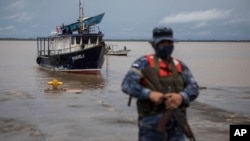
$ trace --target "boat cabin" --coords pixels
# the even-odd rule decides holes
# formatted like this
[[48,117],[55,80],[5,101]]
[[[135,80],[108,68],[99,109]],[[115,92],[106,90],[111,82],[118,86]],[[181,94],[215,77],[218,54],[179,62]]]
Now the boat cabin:
[[41,37],[37,38],[37,44],[38,56],[47,56],[54,55],[65,54],[77,51],[84,49],[87,49],[95,46],[101,43],[103,39],[102,40],[103,35],[100,33],[96,33],[98,34],[81,34],[63,35],[59,37],[58,36],[43,38],[45,37]]

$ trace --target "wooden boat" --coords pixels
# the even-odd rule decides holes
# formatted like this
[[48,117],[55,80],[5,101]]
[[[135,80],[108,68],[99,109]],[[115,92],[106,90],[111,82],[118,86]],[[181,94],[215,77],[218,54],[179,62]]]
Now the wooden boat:
[[116,50],[116,51],[113,49],[114,45],[107,45],[106,50],[107,48],[107,55],[123,56],[127,56],[127,55],[131,50],[126,48],[126,47],[125,45],[123,50]]
[[96,25],[100,23],[104,15],[104,13],[91,17],[85,17],[83,8],[81,4],[80,0],[79,1],[79,10],[81,14],[77,22],[67,25],[57,26],[55,31],[51,36],[45,37],[37,37],[37,58],[36,60],[37,64],[43,68],[54,71],[66,72],[75,73],[88,73],[95,74],[99,73],[103,65],[104,61],[104,56],[106,53],[105,44],[103,38],[103,34]]

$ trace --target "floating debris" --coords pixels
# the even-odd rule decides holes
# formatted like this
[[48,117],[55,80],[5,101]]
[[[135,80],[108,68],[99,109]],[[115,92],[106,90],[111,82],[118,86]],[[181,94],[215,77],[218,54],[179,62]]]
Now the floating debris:
[[58,87],[64,83],[59,81],[55,79],[53,80],[48,82],[48,85],[52,85],[53,90],[59,90],[59,88]]
[[71,93],[80,94],[84,91],[81,89],[68,89],[70,90],[66,90],[66,92]]
[[200,86],[199,88],[200,90],[204,90],[208,88],[204,86]]
[[63,82],[59,81],[55,79],[54,80],[47,82],[49,83],[47,84],[52,86],[52,89],[48,88],[43,91],[48,92],[54,92],[52,93],[57,92],[63,92],[67,90],[64,88],[59,88],[60,85],[63,85]]
[[60,92],[64,92],[71,93],[80,94],[84,91],[81,89],[71,89],[61,88],[58,86],[63,85],[63,82],[59,81],[55,79],[54,80],[47,82],[49,83],[47,84],[52,86],[52,89],[50,88],[45,89],[44,91],[47,92],[57,93]]

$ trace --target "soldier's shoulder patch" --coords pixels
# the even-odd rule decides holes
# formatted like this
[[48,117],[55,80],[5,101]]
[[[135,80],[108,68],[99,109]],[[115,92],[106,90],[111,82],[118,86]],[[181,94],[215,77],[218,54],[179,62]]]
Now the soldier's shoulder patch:
[[138,63],[134,63],[133,62],[132,67],[134,67],[138,68],[139,66],[139,64]]

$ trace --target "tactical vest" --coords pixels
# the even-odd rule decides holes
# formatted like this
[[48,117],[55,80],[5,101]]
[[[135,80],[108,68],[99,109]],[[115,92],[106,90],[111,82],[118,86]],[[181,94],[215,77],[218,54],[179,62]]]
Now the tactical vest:
[[[158,76],[159,76],[160,82],[165,89],[169,92],[174,92],[178,93],[183,90],[184,86],[184,84],[183,79],[181,75],[182,71],[182,67],[180,61],[176,59],[171,58],[168,62],[168,63],[154,55],[147,55],[146,57],[148,61],[150,66],[157,72]],[[138,110],[139,117],[141,117],[158,114],[165,112],[166,110],[164,103],[157,105],[152,102],[148,99],[146,100],[137,100],[137,112]],[[150,89],[153,89],[146,82],[144,78],[142,78],[141,81],[141,85],[142,85]]]

